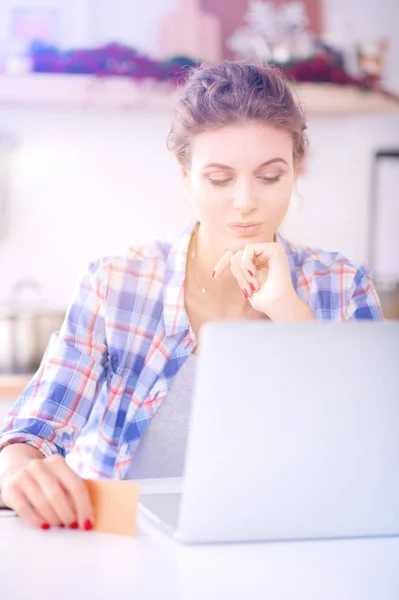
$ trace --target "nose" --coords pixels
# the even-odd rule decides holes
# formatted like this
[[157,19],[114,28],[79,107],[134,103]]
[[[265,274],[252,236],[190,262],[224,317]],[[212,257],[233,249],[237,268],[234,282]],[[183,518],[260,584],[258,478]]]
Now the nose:
[[239,184],[237,181],[234,197],[234,208],[243,214],[249,214],[257,208],[257,203],[255,190],[249,181],[241,181]]

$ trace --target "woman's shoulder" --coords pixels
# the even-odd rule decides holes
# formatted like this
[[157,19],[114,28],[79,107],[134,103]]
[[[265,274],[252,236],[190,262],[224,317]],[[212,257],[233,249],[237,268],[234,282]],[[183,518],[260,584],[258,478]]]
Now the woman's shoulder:
[[124,248],[117,249],[113,252],[96,256],[88,261],[88,268],[91,273],[96,274],[100,274],[106,272],[133,273],[138,273],[137,269],[141,270],[146,267],[151,268],[158,267],[162,269],[167,262],[173,240],[173,238],[166,238],[162,239],[153,239],[144,243],[135,245],[130,245]]
[[370,271],[366,264],[353,262],[345,255],[338,251],[329,251],[316,247],[307,246],[281,240],[284,245],[297,291],[305,301],[309,302],[316,318],[337,320],[342,321],[356,319],[382,320],[383,316],[379,299],[372,280]]
[[292,265],[298,271],[306,272],[308,275],[313,274],[322,276],[328,273],[340,275],[346,274],[354,276],[357,274],[364,274],[369,273],[368,268],[364,262],[357,262],[353,261],[340,251],[333,251],[320,248],[321,247],[304,245],[288,241],[280,237],[280,241],[285,247],[286,253]]
[[102,299],[109,298],[127,291],[131,293],[136,294],[145,289],[153,295],[159,293],[155,290],[161,287],[165,279],[166,268],[174,238],[164,238],[162,239],[155,239],[136,245],[130,245],[124,248],[118,249],[111,253],[95,256],[84,264],[78,278],[80,284],[95,290]]
[[187,248],[194,224],[190,223],[185,229],[176,235],[171,235],[155,238],[140,244],[133,244],[111,254],[103,255],[93,259],[89,264],[89,273],[103,280],[107,286],[112,286],[113,282],[120,288],[126,283],[132,284],[132,279],[136,280],[143,279],[152,280],[153,284],[167,282],[175,272],[184,276]]

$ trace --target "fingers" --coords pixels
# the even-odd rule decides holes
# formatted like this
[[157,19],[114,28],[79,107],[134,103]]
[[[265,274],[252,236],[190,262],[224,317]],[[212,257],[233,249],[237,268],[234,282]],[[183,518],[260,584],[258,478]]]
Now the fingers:
[[258,281],[256,275],[252,275],[252,272],[257,273],[253,266],[252,267],[251,275],[242,263],[242,256],[240,252],[234,255],[231,259],[230,264],[230,270],[237,280],[238,283],[243,291],[245,297],[248,298],[255,292],[259,289]]
[[92,523],[94,522],[92,506],[87,488],[84,482],[68,465],[62,457],[55,455],[47,460],[54,460],[56,466],[58,478],[69,495],[72,501],[78,523],[80,527],[86,529],[88,522]]
[[63,488],[61,483],[53,473],[46,468],[46,462],[41,460],[36,464],[32,465],[31,472],[34,476],[29,485],[31,492],[30,494],[27,489],[26,492],[36,510],[50,525],[54,526],[62,524],[68,526],[77,521],[77,514],[69,495]]
[[243,269],[248,280],[255,284],[255,280],[250,278],[256,278],[257,265],[260,267],[265,266],[273,256],[280,251],[280,244],[273,242],[268,243],[249,244],[242,250],[236,253],[232,251],[227,251],[215,266],[211,278],[216,279],[227,269],[230,267],[232,258],[239,254],[242,258]]
[[216,280],[228,267],[236,278],[246,297],[250,297],[255,292],[259,290],[264,281],[272,261],[276,259],[284,257],[286,263],[284,248],[279,243],[273,242],[268,243],[249,244],[242,250],[238,252],[227,251],[221,259],[215,266],[212,276]]
[[12,489],[8,490],[6,488],[2,489],[2,493],[3,499],[7,506],[13,509],[20,518],[21,518],[29,525],[36,528],[42,527],[44,523],[42,518],[37,513],[30,504],[28,499],[21,489],[14,485]]
[[262,266],[266,265],[273,257],[276,253],[280,251],[280,244],[273,242],[268,243],[252,244],[247,245],[242,252],[243,252],[243,263],[246,264],[249,269],[251,269],[250,265],[256,263]]
[[249,287],[251,294],[259,290],[260,285],[257,270],[253,262],[249,260],[245,261],[243,256],[241,258],[239,265],[245,277]]
[[245,275],[249,282],[253,282],[251,283],[255,285],[255,288],[258,283],[257,274],[257,268],[254,261],[254,255],[251,256],[250,252],[246,251],[248,247],[246,247],[241,253],[240,261],[242,269]]
[[2,480],[2,493],[3,501],[31,526],[36,527],[56,526],[63,525],[75,528],[79,526],[83,529],[92,529],[94,520],[92,508],[87,488],[84,481],[72,470],[61,456],[55,455],[48,458],[30,460],[29,462]]
[[245,260],[245,265],[242,265],[243,251],[235,253],[231,251],[227,251],[219,262],[215,266],[212,276],[213,279],[216,279],[223,274],[223,272],[229,268],[235,276],[241,288],[246,296],[249,297],[255,291],[259,290],[259,283],[256,274],[257,270],[254,263],[250,258]]
[[[23,491],[30,505],[41,520],[41,524],[46,523],[53,527],[59,526],[62,522],[54,509],[52,504],[47,497],[39,483],[28,472],[23,481]],[[39,462],[43,462],[41,459]]]
[[252,293],[249,283],[244,274],[242,270],[236,260],[232,260],[231,264],[230,269],[232,273],[236,279],[243,292],[244,295],[247,299]]
[[230,263],[231,259],[234,255],[233,251],[228,250],[218,262],[215,266],[211,278],[213,279],[217,279],[224,271],[230,267]]

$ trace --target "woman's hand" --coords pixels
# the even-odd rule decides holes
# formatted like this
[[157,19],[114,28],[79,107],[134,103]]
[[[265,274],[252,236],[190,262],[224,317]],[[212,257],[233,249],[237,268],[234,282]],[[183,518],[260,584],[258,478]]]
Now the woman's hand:
[[47,529],[52,526],[88,529],[93,528],[93,514],[88,491],[82,479],[72,470],[61,456],[55,455],[47,458],[41,458],[29,459],[11,467],[1,475],[1,493],[4,504],[15,511],[25,522],[32,526]]
[[308,306],[298,297],[293,286],[289,267],[284,248],[280,243],[267,243],[249,244],[242,250],[235,253],[228,251],[216,265],[213,274],[213,279],[220,277],[225,270],[229,268],[254,309],[265,314],[272,320],[315,320]]

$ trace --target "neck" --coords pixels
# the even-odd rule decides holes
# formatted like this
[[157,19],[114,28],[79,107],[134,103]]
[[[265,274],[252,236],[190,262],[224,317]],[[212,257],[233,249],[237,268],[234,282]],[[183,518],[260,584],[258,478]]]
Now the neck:
[[199,225],[197,225],[190,246],[190,259],[194,253],[192,269],[197,272],[193,274],[199,277],[198,287],[205,287],[207,296],[215,303],[215,306],[226,307],[239,313],[248,311],[248,302],[244,297],[242,292],[235,278],[228,269],[216,280],[211,280],[210,277],[216,265],[228,249],[206,233]]

